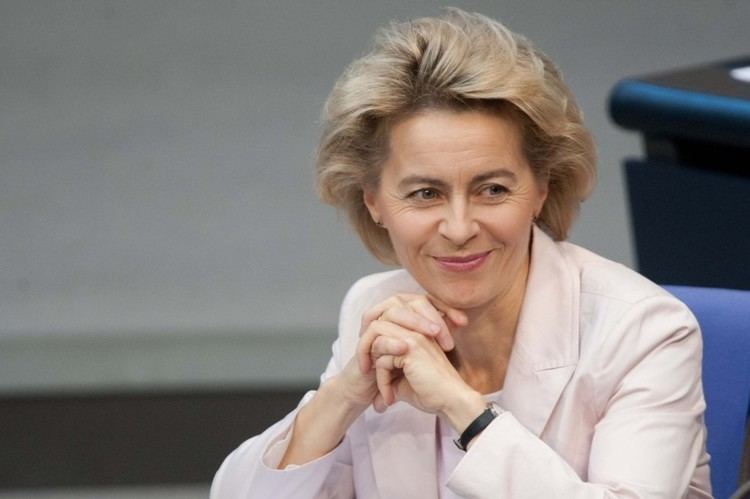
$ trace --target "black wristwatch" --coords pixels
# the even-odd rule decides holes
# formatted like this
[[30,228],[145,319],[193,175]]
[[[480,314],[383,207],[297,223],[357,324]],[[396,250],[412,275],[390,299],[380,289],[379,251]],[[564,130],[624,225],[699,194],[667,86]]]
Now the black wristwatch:
[[454,440],[454,444],[461,450],[466,451],[469,443],[491,423],[499,414],[494,404],[489,403],[487,407],[476,419],[472,421],[462,433],[458,439]]

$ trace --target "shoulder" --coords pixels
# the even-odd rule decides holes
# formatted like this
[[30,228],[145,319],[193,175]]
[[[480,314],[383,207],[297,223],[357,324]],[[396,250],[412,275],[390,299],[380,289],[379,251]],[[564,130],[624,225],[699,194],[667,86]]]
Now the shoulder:
[[580,280],[579,321],[581,356],[596,352],[600,365],[616,364],[628,357],[632,362],[667,344],[679,344],[699,356],[701,346],[699,326],[694,316],[687,306],[660,286],[633,270],[571,243],[558,243],[564,256],[576,270]]
[[600,417],[619,400],[626,408],[632,401],[645,400],[654,406],[673,401],[675,394],[690,390],[690,400],[697,403],[701,396],[699,387],[702,353],[702,341],[698,322],[688,307],[660,286],[625,266],[569,243],[557,243],[564,257],[577,274],[580,286],[578,309],[578,349],[577,379],[591,388],[592,405]]
[[602,314],[610,312],[617,316],[619,310],[622,314],[631,313],[660,311],[665,314],[675,314],[692,324],[695,320],[687,306],[659,285],[624,265],[613,261],[571,243],[558,243],[565,257],[575,269],[580,282],[580,302],[582,311],[593,308]]
[[652,298],[662,298],[680,303],[660,286],[622,264],[610,260],[580,246],[566,241],[555,241],[541,230],[537,228],[532,249],[532,269],[529,280],[533,293],[552,287],[551,281],[558,285],[556,291],[563,299],[570,297],[569,306],[576,308],[576,302],[582,304],[593,302],[600,306],[608,306],[607,310],[623,309]]
[[572,243],[564,242],[558,244],[562,253],[571,266],[573,266],[580,280],[580,292],[582,296],[597,297],[602,300],[610,300],[619,301],[629,305],[653,297],[670,297],[671,295],[658,285],[626,266],[608,259]]

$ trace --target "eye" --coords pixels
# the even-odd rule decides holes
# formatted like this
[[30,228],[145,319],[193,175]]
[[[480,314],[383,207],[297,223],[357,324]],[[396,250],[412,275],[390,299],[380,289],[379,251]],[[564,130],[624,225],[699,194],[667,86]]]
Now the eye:
[[504,197],[509,191],[509,189],[502,185],[498,184],[492,184],[484,186],[481,190],[481,193],[488,196],[493,198]]
[[431,201],[437,199],[439,193],[435,189],[429,188],[422,188],[411,193],[408,197],[416,199],[420,201]]

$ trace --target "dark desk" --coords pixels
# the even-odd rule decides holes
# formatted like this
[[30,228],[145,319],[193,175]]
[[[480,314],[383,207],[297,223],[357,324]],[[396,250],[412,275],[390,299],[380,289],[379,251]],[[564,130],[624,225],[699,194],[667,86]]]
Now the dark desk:
[[624,161],[639,270],[656,282],[689,285],[750,289],[750,68],[750,57],[728,61],[623,80],[615,86],[610,97],[610,113],[615,122],[625,128],[640,132],[644,138],[645,158],[632,158]]

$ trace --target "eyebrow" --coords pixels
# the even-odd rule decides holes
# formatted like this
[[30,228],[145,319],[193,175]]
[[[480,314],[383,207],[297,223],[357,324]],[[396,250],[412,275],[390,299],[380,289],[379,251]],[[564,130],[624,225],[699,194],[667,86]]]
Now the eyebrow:
[[[446,189],[449,185],[442,180],[426,176],[418,175],[409,175],[399,182],[398,187],[402,189],[413,185],[418,184],[433,186],[442,189]],[[482,173],[472,178],[471,182],[472,186],[497,177],[504,177],[509,179],[515,181],[517,177],[512,171],[504,168],[500,168]]]

